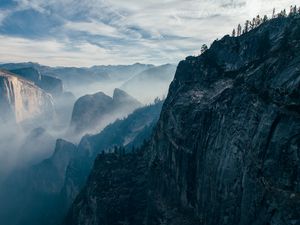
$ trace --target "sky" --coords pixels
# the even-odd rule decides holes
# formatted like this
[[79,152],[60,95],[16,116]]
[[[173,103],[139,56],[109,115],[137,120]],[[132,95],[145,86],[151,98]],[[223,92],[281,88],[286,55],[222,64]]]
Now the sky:
[[157,65],[167,63],[177,63],[189,55],[198,55],[202,44],[210,45],[214,40],[232,32],[233,28],[258,14],[263,15],[271,15],[274,6],[278,11],[285,8],[289,9],[290,4],[295,4],[296,0],[0,0],[0,62],[25,62],[29,61],[51,66],[67,66],[86,67],[94,65],[149,63]]

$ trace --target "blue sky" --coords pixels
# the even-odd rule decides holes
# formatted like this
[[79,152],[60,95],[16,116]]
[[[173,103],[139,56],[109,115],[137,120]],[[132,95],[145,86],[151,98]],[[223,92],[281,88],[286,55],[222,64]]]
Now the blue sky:
[[108,64],[131,64],[136,62],[157,64],[170,63],[175,63],[189,55],[198,54],[200,47],[203,43],[209,44],[214,40],[232,32],[233,27],[258,14],[271,14],[273,7],[279,9],[287,8],[296,1],[288,0],[109,0],[0,0],[0,62],[18,62],[31,61],[53,66],[86,66]]

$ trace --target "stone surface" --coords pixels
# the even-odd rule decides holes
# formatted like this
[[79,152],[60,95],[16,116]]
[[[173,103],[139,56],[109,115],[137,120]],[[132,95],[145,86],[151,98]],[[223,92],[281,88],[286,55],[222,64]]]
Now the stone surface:
[[99,133],[104,127],[118,119],[124,118],[131,113],[137,108],[143,105],[125,92],[119,89],[115,89],[113,97],[108,96],[101,92],[91,95],[86,95],[78,99],[75,103],[74,108],[72,113],[72,117],[70,127],[70,133],[74,135],[81,136],[87,133]]
[[[215,225],[273,225],[300,224],[300,69],[300,19],[295,17],[274,19],[239,37],[226,36],[219,41],[214,42],[209,50],[197,57],[188,57],[180,63],[172,83],[157,126],[149,144],[140,150],[144,155],[142,159],[136,154],[136,167],[130,170],[133,177],[137,176],[141,183],[136,182],[129,192],[122,173],[107,173],[103,166],[109,164],[109,156],[98,158],[86,186],[78,196],[70,210],[65,224],[80,225],[113,224],[150,225],[192,225],[196,224]],[[122,214],[123,206],[131,203],[131,197],[121,198],[123,193],[130,192],[134,197],[145,192],[147,188],[147,203],[135,210],[135,216],[145,218],[141,221],[131,220]],[[145,159],[148,166],[143,172],[144,176],[138,176],[138,168],[144,164]],[[121,170],[119,164],[113,160],[109,171]],[[128,156],[124,156],[119,162],[124,162]],[[110,186],[102,185],[111,180]],[[139,201],[143,201],[145,196],[140,196]],[[146,177],[147,183],[146,188],[143,181]],[[119,190],[113,185],[121,185]],[[120,211],[112,211],[112,206]]]
[[28,123],[38,119],[42,120],[47,118],[48,120],[54,117],[54,113],[53,100],[51,96],[35,85],[31,82],[6,71],[0,69],[0,108],[1,112],[0,117],[2,124],[11,121],[18,123]]
[[71,161],[67,170],[65,184],[62,192],[63,192],[68,206],[70,206],[72,202],[78,194],[85,183],[87,179],[96,158],[98,154],[106,153],[115,151],[115,147],[123,147],[126,152],[131,152],[135,149],[143,145],[145,141],[149,139],[155,126],[158,121],[163,101],[157,101],[156,103],[136,110],[126,118],[122,120],[118,120],[112,124],[107,126],[103,131],[95,135],[87,135],[82,138],[78,146],[78,150],[75,158]]

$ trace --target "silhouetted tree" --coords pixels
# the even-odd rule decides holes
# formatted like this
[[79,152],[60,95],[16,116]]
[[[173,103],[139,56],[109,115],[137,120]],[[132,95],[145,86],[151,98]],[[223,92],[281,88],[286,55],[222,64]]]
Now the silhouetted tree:
[[293,8],[292,13],[293,11],[293,15],[297,14],[297,7],[296,4]]
[[253,18],[252,21],[252,25],[253,25],[252,29],[254,29],[256,26],[256,18]]
[[[233,29],[232,34],[233,37],[238,36],[239,36],[242,34],[246,33],[255,28],[268,21],[268,17],[269,16],[265,15],[262,17],[259,16],[261,15],[258,15],[251,20],[246,20],[243,30],[240,24],[238,24],[237,30]],[[285,9],[276,15],[276,11],[273,7],[272,18],[273,19],[277,17],[287,17],[287,14]],[[300,6],[298,9],[296,5],[294,6],[291,5],[290,7],[290,11],[289,16],[300,14]]]
[[268,21],[268,16],[266,14],[263,18],[262,22],[264,23]]
[[286,11],[286,10],[285,8],[282,12],[282,16],[285,17],[287,16]]
[[237,36],[240,36],[242,32],[242,28],[240,24],[238,24],[237,32]]
[[259,15],[258,14],[255,20],[256,27],[258,27],[261,23],[261,19]]
[[232,37],[235,37],[236,35],[236,30],[234,28],[232,32]]
[[274,20],[275,16],[276,11],[274,7],[273,10],[272,17]]
[[249,21],[249,31],[255,28],[254,27],[253,21]]
[[249,30],[249,22],[251,21],[247,20],[246,19],[244,30],[246,34]]
[[201,48],[201,54],[202,54],[208,50],[208,46],[205,44],[203,44]]

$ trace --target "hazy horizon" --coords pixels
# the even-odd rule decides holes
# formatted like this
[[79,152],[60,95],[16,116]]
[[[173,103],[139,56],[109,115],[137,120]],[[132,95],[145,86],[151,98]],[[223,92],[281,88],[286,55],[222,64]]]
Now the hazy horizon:
[[165,65],[176,65],[179,63],[165,63],[161,64],[145,63],[135,62],[127,64],[126,63],[122,64],[118,64],[118,62],[117,62],[114,64],[95,64],[88,66],[67,66],[62,66],[64,65],[58,66],[53,66],[37,62],[31,61],[9,61],[5,62],[2,61],[1,60],[0,65],[11,64],[37,64],[41,66],[46,66],[54,68],[83,68],[88,69],[94,67],[101,66],[105,67],[114,66],[129,66],[139,64],[144,65],[148,65],[152,66],[157,67]]

